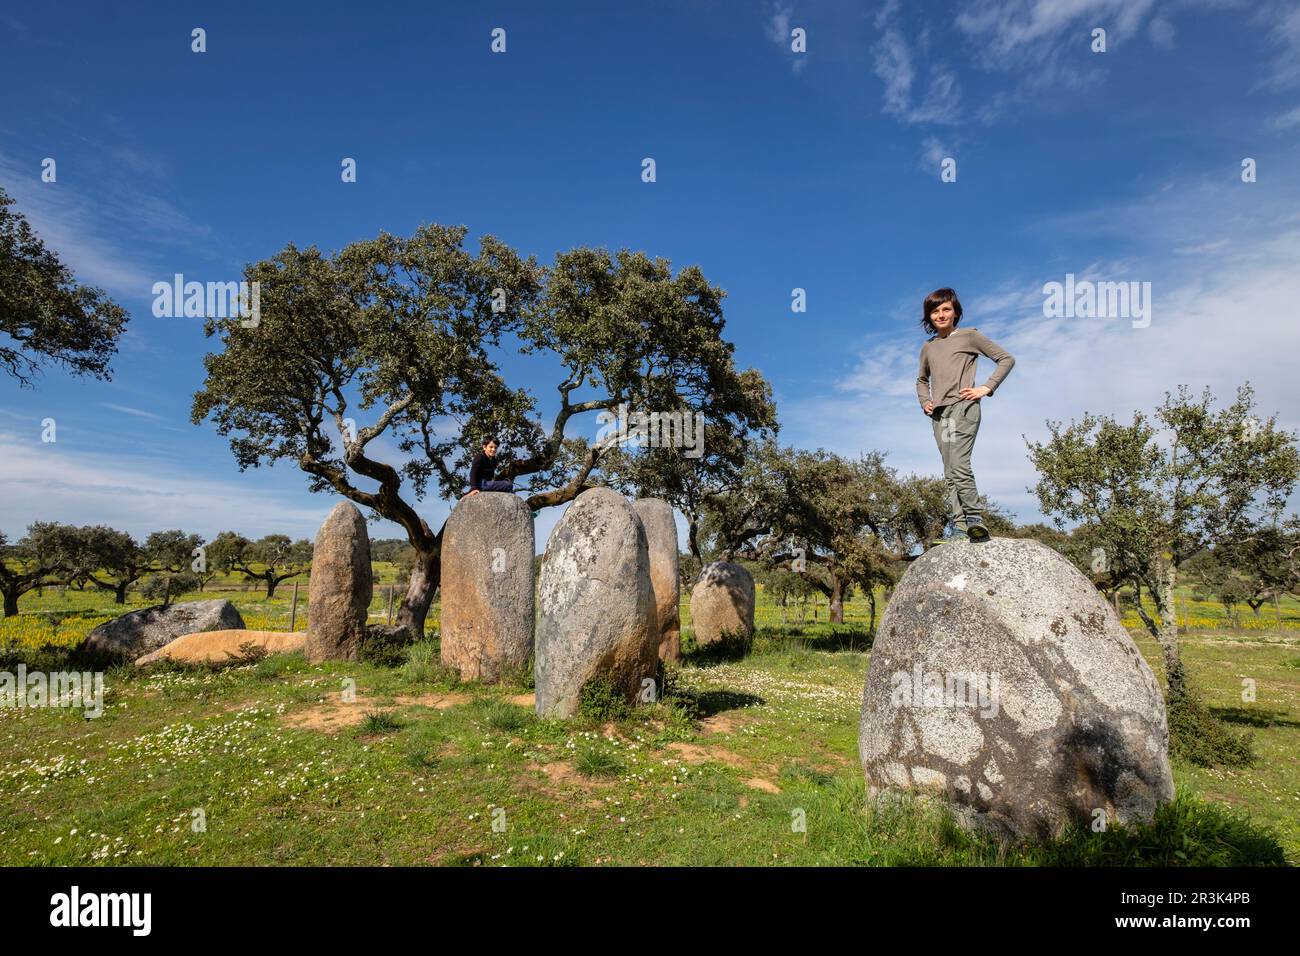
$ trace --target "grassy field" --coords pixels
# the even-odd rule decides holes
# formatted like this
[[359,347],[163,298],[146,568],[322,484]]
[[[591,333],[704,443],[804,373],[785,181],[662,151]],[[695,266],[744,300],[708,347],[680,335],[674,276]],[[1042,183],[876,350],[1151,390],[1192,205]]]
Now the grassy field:
[[[1183,643],[1190,674],[1218,716],[1253,733],[1258,760],[1245,770],[1217,771],[1175,764],[1180,796],[1151,828],[1075,833],[1048,847],[1004,847],[963,834],[935,804],[907,803],[869,810],[857,756],[857,723],[870,643],[860,624],[866,606],[854,603],[842,628],[812,621],[779,623],[780,608],[761,607],[761,631],[749,656],[722,661],[694,652],[671,673],[663,700],[624,715],[592,713],[571,722],[536,719],[529,686],[461,687],[437,666],[436,640],[414,646],[405,664],[307,664],[298,656],[273,657],[219,669],[108,672],[105,715],[95,721],[62,709],[0,709],[0,862],[4,864],[366,864],[565,865],[710,864],[714,865],[1204,863],[1300,862],[1300,633],[1295,629],[1192,629]],[[46,592],[7,625],[8,658],[53,667],[58,655],[12,639],[18,626],[67,615],[54,627],[69,638],[116,610],[100,596]],[[231,592],[251,628],[287,618],[288,590],[269,603],[256,592]],[[1159,652],[1139,634],[1141,650],[1159,673]],[[1242,680],[1255,680],[1256,702],[1242,702]],[[1283,605],[1284,624],[1296,619],[1296,607]],[[371,610],[383,620],[382,595]]]

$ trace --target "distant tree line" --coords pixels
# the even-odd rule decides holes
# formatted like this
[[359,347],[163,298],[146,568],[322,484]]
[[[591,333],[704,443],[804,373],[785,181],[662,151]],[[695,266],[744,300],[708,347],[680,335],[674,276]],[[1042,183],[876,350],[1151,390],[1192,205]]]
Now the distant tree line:
[[310,570],[313,544],[305,539],[293,541],[286,535],[272,534],[253,541],[233,531],[222,532],[206,545],[201,536],[178,530],[153,532],[141,543],[129,534],[101,525],[80,527],[54,522],[35,522],[21,539],[12,542],[0,531],[0,592],[5,616],[17,614],[19,597],[31,591],[56,585],[81,589],[89,586],[113,593],[116,604],[124,604],[129,590],[136,585],[146,597],[166,601],[178,594],[201,589],[219,573],[241,574],[247,582],[258,582],[270,598],[280,583]]

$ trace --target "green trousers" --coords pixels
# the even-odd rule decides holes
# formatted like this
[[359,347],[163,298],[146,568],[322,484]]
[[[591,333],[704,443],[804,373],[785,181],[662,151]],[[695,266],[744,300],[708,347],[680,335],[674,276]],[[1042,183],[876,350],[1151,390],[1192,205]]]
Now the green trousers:
[[983,519],[971,464],[971,457],[981,418],[980,401],[961,400],[952,404],[935,408],[931,415],[934,434],[943,461],[949,519],[956,529],[966,531],[968,519]]

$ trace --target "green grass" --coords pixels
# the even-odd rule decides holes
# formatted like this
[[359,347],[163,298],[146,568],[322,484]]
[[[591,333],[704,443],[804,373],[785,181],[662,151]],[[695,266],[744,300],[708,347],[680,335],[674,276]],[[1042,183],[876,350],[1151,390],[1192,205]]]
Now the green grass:
[[[462,684],[439,664],[436,639],[406,647],[402,662],[309,665],[297,654],[233,663],[221,668],[114,669],[105,676],[105,716],[93,721],[65,710],[0,710],[0,864],[409,865],[1221,865],[1300,861],[1300,640],[1294,632],[1194,631],[1183,640],[1185,663],[1208,712],[1238,733],[1248,733],[1257,758],[1249,766],[1213,769],[1175,758],[1179,796],[1147,827],[1075,831],[1046,846],[1004,846],[963,832],[934,801],[900,801],[879,807],[868,800],[857,759],[857,724],[871,641],[854,616],[843,627],[809,623],[763,626],[743,658],[691,653],[681,666],[668,668],[660,702],[615,714],[598,698],[587,716],[570,721],[539,719],[521,700],[531,689],[525,674],[498,688]],[[1135,632],[1139,647],[1159,675],[1161,654],[1154,642]],[[52,667],[62,651],[23,655]],[[206,831],[190,826],[202,809]]]
[[371,711],[364,714],[360,732],[367,735],[388,733],[399,729],[400,725],[396,717],[390,711]]
[[580,775],[597,777],[606,776],[616,776],[624,772],[625,766],[619,758],[607,748],[596,745],[584,745],[578,749],[574,761],[575,768]]

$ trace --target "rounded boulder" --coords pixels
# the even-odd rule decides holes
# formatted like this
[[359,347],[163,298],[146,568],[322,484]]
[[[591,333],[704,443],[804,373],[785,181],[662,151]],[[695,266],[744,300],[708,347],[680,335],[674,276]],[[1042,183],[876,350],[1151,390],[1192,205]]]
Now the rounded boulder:
[[1012,839],[1040,839],[1059,834],[1072,820],[1087,825],[1104,816],[1113,822],[1150,821],[1158,804],[1173,798],[1166,715],[1159,684],[1125,628],[1088,579],[1059,553],[1033,540],[996,538],[984,543],[950,543],[932,549],[913,562],[896,588],[878,628],[865,687],[860,726],[860,755],[870,792],[919,791],[943,797],[964,826]]
[[196,632],[245,628],[242,616],[232,603],[226,600],[208,600],[154,606],[127,613],[93,629],[84,641],[85,649],[129,660],[134,660],[158,650],[184,635]]
[[694,638],[697,645],[704,646],[729,637],[748,642],[754,634],[755,586],[752,575],[742,565],[730,562],[714,562],[704,566],[692,591],[690,605]]

